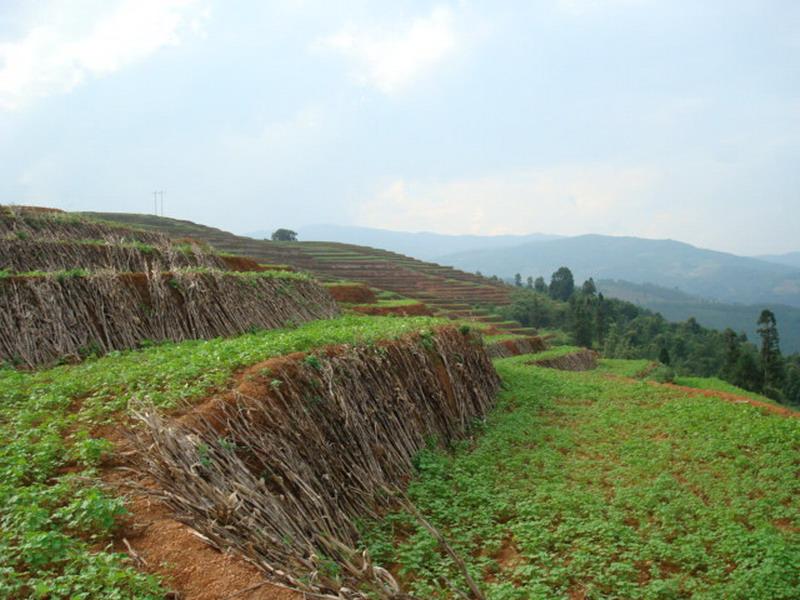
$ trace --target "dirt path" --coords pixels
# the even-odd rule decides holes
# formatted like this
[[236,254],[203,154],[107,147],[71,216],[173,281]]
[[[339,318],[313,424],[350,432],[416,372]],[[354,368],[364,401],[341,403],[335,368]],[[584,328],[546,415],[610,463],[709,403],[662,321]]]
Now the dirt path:
[[661,386],[676,390],[691,396],[701,396],[721,399],[728,402],[740,404],[746,403],[759,408],[770,413],[792,418],[800,418],[800,412],[790,408],[761,401],[744,396],[737,395],[727,392],[701,389],[669,383],[647,382],[653,385]]

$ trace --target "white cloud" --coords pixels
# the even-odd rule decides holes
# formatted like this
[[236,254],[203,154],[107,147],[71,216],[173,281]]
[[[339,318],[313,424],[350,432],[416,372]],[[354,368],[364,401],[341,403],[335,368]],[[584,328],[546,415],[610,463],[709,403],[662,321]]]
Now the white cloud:
[[9,110],[22,107],[36,98],[70,91],[89,78],[104,76],[145,58],[164,46],[178,44],[185,31],[198,32],[207,13],[197,0],[119,0],[112,3],[103,3],[100,11],[97,4],[52,2],[42,14],[46,15],[42,22],[30,27],[20,40],[0,42],[0,108]]
[[373,86],[385,94],[391,94],[401,91],[424,74],[431,71],[455,51],[459,43],[453,11],[443,6],[438,6],[427,16],[417,18],[399,28],[369,28],[349,26],[336,33],[317,42],[315,47],[335,51],[350,59],[354,64],[353,76],[359,83]]
[[388,183],[370,200],[361,204],[355,216],[360,225],[400,230],[423,230],[455,234],[522,234],[537,231],[566,234],[575,234],[591,231],[609,233],[622,233],[646,219],[647,207],[653,189],[659,181],[659,174],[650,168],[570,165],[545,168],[535,168],[474,178],[442,182],[433,181],[409,182],[401,179]]

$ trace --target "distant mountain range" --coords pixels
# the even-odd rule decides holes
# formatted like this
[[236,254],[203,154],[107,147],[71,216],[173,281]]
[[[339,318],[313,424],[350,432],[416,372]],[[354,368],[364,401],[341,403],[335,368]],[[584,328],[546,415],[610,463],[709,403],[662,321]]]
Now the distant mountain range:
[[650,283],[669,288],[676,288],[693,295],[725,302],[749,304],[783,304],[800,307],[800,268],[698,248],[678,241],[590,235],[534,242],[508,247],[466,251],[438,257],[438,261],[466,270],[498,275],[507,278],[519,272],[523,277],[543,275],[547,279],[559,266],[569,266],[579,283],[590,276],[596,279],[617,279],[639,283]]
[[796,252],[792,252],[778,255],[764,255],[756,257],[757,258],[771,263],[780,264],[800,269],[800,251]]
[[[446,254],[465,251],[504,248],[531,242],[546,241],[560,239],[561,236],[541,234],[484,236],[474,235],[449,235],[426,232],[403,232],[363,227],[335,225],[313,225],[297,229],[298,239],[305,241],[332,241],[360,245],[389,250],[424,260],[430,260]],[[258,239],[269,239],[272,232],[262,231],[255,231],[245,235]]]
[[[597,289],[607,296],[623,299],[660,313],[667,319],[673,321],[683,321],[693,316],[701,325],[721,330],[729,327],[737,332],[745,332],[750,340],[758,342],[756,320],[765,306],[722,303],[703,299],[680,291],[649,284],[639,284],[615,280],[597,280]],[[783,305],[770,305],[769,308],[775,313],[781,335],[780,344],[782,350],[786,353],[800,352],[800,308]]]
[[[424,232],[412,233],[351,226],[320,225],[301,228],[298,233],[301,240],[335,241],[377,247],[487,275],[496,275],[510,280],[518,272],[524,277],[543,275],[549,282],[550,275],[561,266],[569,266],[579,284],[590,276],[603,283],[599,286],[607,295],[631,301],[661,313],[670,320],[684,320],[693,315],[702,325],[721,329],[730,327],[755,339],[755,323],[762,308],[771,308],[776,314],[782,334],[782,348],[790,353],[800,351],[800,252],[751,258],[699,248],[677,241],[594,235],[567,237],[542,234],[511,236],[444,235]],[[270,232],[253,232],[251,237],[268,238]]]

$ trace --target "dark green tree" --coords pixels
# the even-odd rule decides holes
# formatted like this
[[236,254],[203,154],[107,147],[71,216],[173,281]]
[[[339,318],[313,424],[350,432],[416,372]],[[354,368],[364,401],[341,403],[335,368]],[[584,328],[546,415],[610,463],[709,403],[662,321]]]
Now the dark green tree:
[[534,285],[534,291],[544,294],[548,292],[548,287],[545,281],[544,277],[540,276],[535,279]]
[[526,280],[526,288],[529,289],[533,289],[533,278],[530,276],[528,276]]
[[754,392],[761,392],[763,388],[763,373],[756,358],[755,351],[746,351],[740,353],[731,382],[735,385]]
[[784,396],[787,402],[800,407],[800,355],[796,355],[787,361],[786,378],[786,383],[784,387]]
[[724,361],[720,373],[721,377],[728,381],[733,381],[741,352],[740,347],[741,343],[738,335],[732,329],[728,328],[723,332],[724,348]]
[[516,273],[514,277],[514,283],[516,287],[522,287],[522,277],[520,273]]
[[567,301],[573,295],[574,289],[574,278],[572,273],[568,267],[562,267],[552,274],[549,290],[550,296],[556,300]]
[[603,346],[607,337],[610,325],[610,305],[601,292],[598,296],[595,306],[595,319],[596,336],[599,346]]
[[272,241],[297,241],[297,233],[291,230],[283,228],[279,228],[272,233],[271,238]]
[[776,399],[785,381],[784,361],[781,355],[777,325],[774,313],[765,308],[761,313],[757,322],[762,344],[760,354],[761,368],[765,393]]
[[583,283],[581,290],[583,294],[589,297],[593,297],[597,294],[597,289],[594,281],[591,277]]
[[661,347],[659,354],[659,362],[665,365],[670,365],[671,361],[669,352],[667,347],[665,345]]
[[571,319],[573,332],[573,336],[577,345],[585,347],[592,347],[593,331],[592,314],[590,310],[590,306],[586,299],[573,296],[570,305]]

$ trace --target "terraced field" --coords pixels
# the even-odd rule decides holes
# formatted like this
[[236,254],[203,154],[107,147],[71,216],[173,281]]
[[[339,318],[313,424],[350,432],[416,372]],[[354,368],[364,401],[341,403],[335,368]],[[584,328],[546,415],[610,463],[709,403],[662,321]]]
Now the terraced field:
[[[466,318],[489,322],[494,318],[486,308],[506,304],[510,301],[510,288],[483,277],[448,267],[422,261],[396,253],[368,247],[330,242],[276,242],[257,240],[186,221],[153,216],[119,213],[86,213],[90,216],[153,230],[177,239],[189,237],[206,242],[218,250],[252,258],[261,263],[289,265],[297,269],[307,271],[324,281],[352,281],[366,284],[374,289],[390,291],[423,302],[439,314],[453,318]],[[499,324],[498,328],[524,334],[536,333],[516,323]]]

